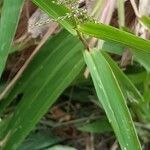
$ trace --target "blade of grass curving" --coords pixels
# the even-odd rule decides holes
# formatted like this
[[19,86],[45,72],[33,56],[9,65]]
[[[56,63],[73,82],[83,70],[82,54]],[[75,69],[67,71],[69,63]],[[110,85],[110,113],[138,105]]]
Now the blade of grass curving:
[[104,56],[98,51],[92,51],[91,53],[87,52],[84,53],[84,57],[90,71],[95,87],[98,97],[103,107],[115,133],[121,146],[122,150],[129,150],[133,149],[137,150],[141,150],[141,148],[135,129],[130,113],[126,104],[125,99],[122,93],[116,78],[112,70],[110,65],[107,62]]
[[3,3],[1,19],[0,24],[0,77],[4,68],[7,57],[9,53],[10,48],[12,44],[13,38],[14,37],[18,22],[23,5],[24,0],[5,0]]
[[76,31],[74,30],[75,24],[76,23],[72,20],[74,19],[68,18],[63,17],[65,18],[62,17],[65,16],[70,13],[70,10],[68,8],[63,5],[58,5],[56,1],[57,0],[50,1],[52,0],[31,0],[44,11],[50,16],[54,19],[58,21],[61,25],[71,33],[74,35],[76,35]]
[[106,25],[102,24],[97,24],[90,22],[78,26],[79,31],[80,31],[86,34],[99,38],[110,41],[119,43],[127,46],[128,47],[135,49],[137,49],[141,51],[146,52],[149,54],[150,54],[150,41],[142,39],[132,34],[118,29],[111,26]]
[[94,37],[102,39],[108,41],[112,42],[116,42],[116,43],[124,45],[133,49],[130,49],[133,53],[138,61],[149,71],[150,71],[150,60],[149,62],[150,54],[150,41],[142,39],[132,34],[118,29],[111,26],[108,26],[103,24],[99,24],[91,23],[90,22],[78,26],[78,30],[84,33]]
[[120,86],[125,97],[129,99],[131,103],[130,104],[132,103],[134,107],[134,110],[141,113],[142,111],[143,115],[139,118],[143,118],[142,117],[146,120],[150,120],[150,119],[149,115],[146,114],[150,114],[149,113],[148,109],[147,111],[145,105],[147,102],[146,98],[142,96],[140,92],[139,91],[129,79],[121,70],[113,60],[104,52],[102,52],[102,53],[106,60],[109,64],[110,65],[112,70],[115,75]]
[[113,59],[111,59],[107,53],[103,52],[101,52],[103,56],[104,56],[106,60],[109,64],[111,68],[112,69],[115,76],[116,77],[119,84],[122,89],[126,94],[125,95],[132,101],[130,102],[136,103],[137,103],[137,104],[141,102],[141,104],[144,100],[144,99],[140,93],[134,85],[130,80],[122,71],[117,65]]
[[83,46],[76,38],[68,34],[68,32],[63,32],[58,35],[54,37],[50,40],[47,43],[33,60],[32,62],[24,73],[22,77],[18,82],[8,97],[9,101],[12,101],[17,95],[22,94],[21,100],[15,111],[13,116],[5,132],[5,136],[7,139],[3,146],[3,150],[15,150],[20,144],[23,140],[34,127],[39,120],[47,111],[57,99],[67,86],[71,85],[70,84],[80,72],[83,68],[84,64],[82,53]]

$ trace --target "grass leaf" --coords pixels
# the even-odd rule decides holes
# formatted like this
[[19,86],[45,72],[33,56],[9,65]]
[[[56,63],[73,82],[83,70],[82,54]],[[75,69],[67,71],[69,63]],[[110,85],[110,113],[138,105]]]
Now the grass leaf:
[[133,53],[138,61],[149,71],[150,71],[150,63],[149,59],[150,55],[150,41],[142,39],[130,33],[117,29],[113,27],[102,24],[88,23],[86,23],[78,26],[78,30],[84,33],[94,37],[102,39],[108,41],[112,42],[116,42],[116,43],[124,45],[127,47],[131,48],[133,49],[130,49]]
[[76,38],[72,36],[65,32],[63,32],[58,35],[54,37],[49,41],[47,43],[38,54],[24,73],[22,77],[18,82],[8,97],[8,101],[14,100],[17,95],[22,94],[21,100],[19,104],[16,108],[16,110],[10,121],[6,130],[6,134],[7,140],[3,146],[3,150],[15,150],[20,144],[23,140],[34,127],[39,120],[47,111],[57,99],[62,92],[63,92],[65,88],[69,86],[70,84],[80,72],[83,68],[84,64],[82,53],[83,46]]
[[102,52],[102,53],[106,60],[109,64],[110,65],[112,70],[113,70],[114,75],[115,73],[115,77],[116,77],[119,84],[122,89],[126,94],[125,94],[128,98],[130,97],[131,102],[136,103],[137,103],[137,104],[141,102],[141,104],[144,100],[144,99],[140,93],[134,85],[130,80],[122,71],[117,65],[109,56],[109,55],[104,52]]
[[0,24],[0,77],[2,73],[8,56],[10,49],[10,48],[12,45],[13,38],[15,34],[18,22],[23,5],[24,0],[4,0],[3,6],[2,8],[2,12]]
[[116,78],[112,70],[110,65],[107,62],[104,56],[98,51],[92,51],[92,53],[86,52],[84,54],[85,60],[87,64],[91,74],[95,87],[98,97],[103,107],[115,133],[121,146],[122,150],[129,150],[133,149],[137,150],[141,150],[141,147],[138,138],[136,134],[135,128],[130,114],[126,104],[125,99],[122,93]]

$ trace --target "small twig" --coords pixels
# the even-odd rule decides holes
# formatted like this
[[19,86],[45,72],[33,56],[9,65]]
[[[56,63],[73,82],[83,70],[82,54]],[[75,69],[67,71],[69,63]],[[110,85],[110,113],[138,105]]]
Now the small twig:
[[[77,34],[79,37],[79,38],[83,44],[86,50],[90,52],[90,50],[91,52],[90,47],[87,42],[82,36],[80,32],[77,30],[76,29]],[[87,79],[90,73],[88,68],[87,67],[84,73],[85,78]]]
[[[90,52],[91,51],[89,46],[87,42],[82,36],[78,30],[76,30],[79,37],[79,38],[83,44],[86,50]],[[87,79],[88,77],[90,72],[89,71],[87,67],[84,73],[85,78]]]
[[94,146],[94,137],[92,133],[87,137],[86,142],[86,150],[94,150],[95,149]]
[[0,101],[2,100],[5,95],[13,86],[20,77],[29,64],[33,58],[37,53],[43,45],[47,40],[52,33],[54,33],[54,32],[57,28],[58,27],[58,23],[54,23],[56,22],[52,23],[52,24],[47,32],[42,39],[39,44],[27,60],[22,67],[18,72],[16,75],[4,90],[0,95]]
[[[96,43],[98,40],[99,39],[93,37],[93,39],[92,37],[90,41],[89,42],[89,47],[91,48],[95,47]],[[90,72],[88,68],[86,68],[84,72],[84,77],[87,79],[89,76]],[[90,50],[91,52],[91,49]]]
[[130,0],[132,6],[136,16],[139,17],[140,17],[139,11],[138,10],[135,0]]
[[84,121],[84,123],[94,120],[100,119],[102,117],[100,116],[88,116],[90,117],[86,117],[78,119],[72,120],[65,122],[53,123],[49,121],[47,121],[41,120],[40,123],[44,124],[53,128],[56,128],[64,126],[68,126],[69,125],[83,123]]
[[115,141],[111,148],[111,150],[117,150],[118,149],[118,145],[117,141]]
[[27,32],[20,37],[20,38],[15,40],[14,42],[15,44],[19,43],[23,41],[29,41],[31,38]]

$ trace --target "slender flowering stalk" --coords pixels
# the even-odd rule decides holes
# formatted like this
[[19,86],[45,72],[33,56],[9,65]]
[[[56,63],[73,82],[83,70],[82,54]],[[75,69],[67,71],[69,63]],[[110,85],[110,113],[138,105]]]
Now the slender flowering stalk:
[[96,23],[97,21],[93,19],[93,17],[88,15],[86,8],[83,8],[82,5],[80,5],[79,1],[71,0],[56,0],[51,2],[55,3],[53,4],[59,5],[63,5],[69,8],[70,9],[70,13],[67,13],[63,16],[58,17],[57,19],[49,18],[48,19],[39,21],[34,24],[32,24],[31,23],[30,28],[34,28],[36,26],[42,26],[50,23],[51,22],[56,22],[61,21],[67,19],[73,19],[77,22],[75,23],[78,24],[82,23],[86,21],[94,21]]

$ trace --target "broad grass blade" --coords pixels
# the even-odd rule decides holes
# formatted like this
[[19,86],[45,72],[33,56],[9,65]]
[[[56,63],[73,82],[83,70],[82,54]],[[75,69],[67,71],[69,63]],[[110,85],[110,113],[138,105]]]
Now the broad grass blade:
[[22,77],[18,82],[6,100],[9,104],[12,100],[14,100],[17,95],[22,94],[22,97],[19,104],[16,108],[16,110],[10,121],[6,130],[5,131],[5,138],[8,137],[3,146],[3,150],[15,150],[34,127],[39,120],[47,111],[57,99],[63,91],[67,88],[80,72],[83,69],[84,63],[82,52],[83,47],[81,43],[74,37],[68,34],[68,32],[63,32],[49,40],[45,46],[41,50],[32,62],[24,73]]

